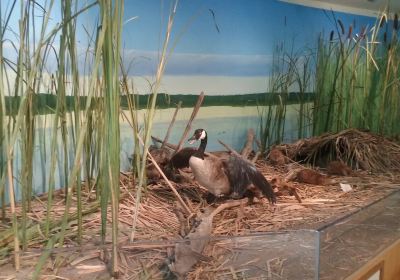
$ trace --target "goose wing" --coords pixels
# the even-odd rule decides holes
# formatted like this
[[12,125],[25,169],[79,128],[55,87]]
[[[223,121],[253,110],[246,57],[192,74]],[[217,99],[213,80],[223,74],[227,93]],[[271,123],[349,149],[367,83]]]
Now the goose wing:
[[277,202],[276,201],[275,195],[271,186],[264,176],[262,174],[255,166],[255,165],[244,159],[236,155],[232,155],[225,163],[228,176],[232,189],[232,193],[241,197],[246,192],[247,188],[251,183],[261,191],[267,198],[267,199],[273,203]]
[[171,158],[170,162],[174,168],[178,168],[178,169],[182,168],[189,167],[189,161],[190,157],[198,150],[195,148],[190,147],[186,147],[182,149],[174,154]]

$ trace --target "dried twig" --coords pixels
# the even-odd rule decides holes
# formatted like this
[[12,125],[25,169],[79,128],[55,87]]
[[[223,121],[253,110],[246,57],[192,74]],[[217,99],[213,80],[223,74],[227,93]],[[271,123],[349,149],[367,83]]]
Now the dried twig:
[[180,102],[178,103],[172,119],[170,123],[165,137],[162,143],[161,148],[161,149],[164,148],[164,147],[168,141],[170,133],[172,129],[174,122],[175,124],[176,117],[178,112],[181,107],[182,101],[178,101]]
[[[168,179],[155,160],[151,154],[147,150],[146,153],[151,161],[153,163],[155,167],[166,182],[180,203],[187,213],[189,215],[191,215],[192,214],[189,207],[188,207],[179,194],[175,188]],[[142,146],[144,146],[144,145],[143,141],[139,135],[137,135],[138,138]]]
[[241,154],[240,154],[235,150],[227,144],[220,140],[217,141],[223,146],[230,152],[240,157],[242,157]]
[[247,158],[253,150],[253,143],[255,138],[255,134],[254,129],[250,128],[248,131],[247,136],[247,140],[244,147],[241,152],[242,157]]
[[187,134],[188,134],[191,128],[191,124],[195,118],[203,102],[204,98],[204,92],[201,92],[201,93],[198,98],[197,102],[192,112],[192,114],[187,124],[184,132],[177,146],[176,152],[177,152],[182,148],[184,140],[187,138]]

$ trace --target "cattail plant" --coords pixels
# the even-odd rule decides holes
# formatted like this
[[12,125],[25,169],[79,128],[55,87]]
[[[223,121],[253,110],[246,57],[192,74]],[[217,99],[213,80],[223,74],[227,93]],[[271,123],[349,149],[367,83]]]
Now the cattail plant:
[[315,136],[330,131],[336,132],[346,128],[353,127],[367,129],[383,135],[392,136],[400,133],[400,127],[394,119],[399,116],[398,110],[399,102],[398,96],[399,86],[399,48],[396,15],[389,31],[386,23],[387,14],[383,14],[377,20],[375,25],[369,28],[363,27],[350,38],[346,43],[341,39],[343,24],[337,20],[337,35],[339,40],[332,44],[331,35],[327,42],[321,37],[319,41],[317,60],[316,81],[316,95],[314,103],[315,108],[313,125]]
[[[309,135],[310,121],[311,119],[309,115],[311,111],[310,107],[312,99],[310,94],[312,82],[311,77],[312,72],[311,57],[309,51],[288,52],[283,48],[276,48],[274,55],[272,72],[269,78],[269,90],[266,94],[265,101],[259,105],[261,149],[265,151],[269,146],[281,143],[284,139],[288,108],[296,111],[298,136],[300,138],[305,137]],[[296,96],[293,101],[293,95],[292,91],[297,91]]]

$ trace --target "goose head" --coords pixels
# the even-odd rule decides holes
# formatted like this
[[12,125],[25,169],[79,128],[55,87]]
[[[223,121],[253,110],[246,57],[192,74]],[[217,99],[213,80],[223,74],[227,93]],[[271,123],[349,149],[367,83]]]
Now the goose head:
[[203,129],[196,129],[192,137],[188,139],[189,143],[189,144],[193,144],[195,142],[200,140],[200,141],[205,139],[207,138],[207,134],[205,130]]

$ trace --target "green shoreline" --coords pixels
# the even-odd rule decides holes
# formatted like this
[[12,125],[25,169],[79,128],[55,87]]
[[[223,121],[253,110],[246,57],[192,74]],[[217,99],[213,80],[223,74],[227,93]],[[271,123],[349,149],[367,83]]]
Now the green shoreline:
[[[269,93],[255,93],[251,94],[227,95],[206,95],[202,106],[206,107],[209,106],[248,106],[271,105],[279,104],[281,99],[277,98],[277,93],[274,96]],[[173,95],[162,93],[158,94],[156,106],[159,109],[174,108],[179,101],[183,101],[181,107],[186,108],[193,107],[197,101],[198,95],[182,94]],[[50,114],[55,112],[57,101],[57,96],[53,94],[35,94],[32,99],[34,114]],[[299,93],[293,92],[288,94],[285,103],[286,105],[312,101],[314,98],[314,93],[305,93],[301,97]],[[13,97],[5,96],[6,115],[15,115],[18,111],[20,104],[21,97]],[[130,95],[129,98],[135,98],[139,105],[137,109],[146,109],[150,95]],[[65,110],[69,112],[74,110],[75,106],[75,98],[72,96],[65,96]],[[120,105],[122,109],[128,109],[128,97],[125,95],[121,97]],[[80,107],[83,111],[86,103],[86,96],[79,97],[80,103]],[[92,98],[92,106],[101,101],[101,98]]]

